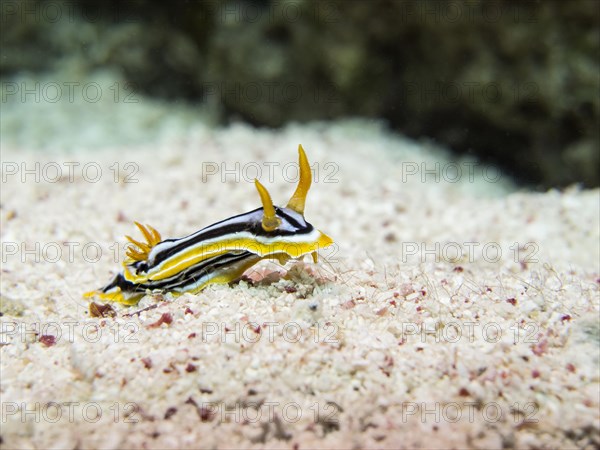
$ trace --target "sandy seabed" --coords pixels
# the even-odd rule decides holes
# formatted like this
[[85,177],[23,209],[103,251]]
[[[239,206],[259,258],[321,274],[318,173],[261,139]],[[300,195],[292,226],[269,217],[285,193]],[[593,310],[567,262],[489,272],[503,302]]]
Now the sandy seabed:
[[[1,291],[1,448],[338,448],[596,448],[600,445],[599,386],[600,191],[519,192],[498,172],[466,160],[452,163],[444,151],[392,135],[375,124],[352,120],[330,124],[292,125],[279,132],[256,130],[239,124],[217,130],[197,125],[184,135],[147,146],[114,147],[82,153],[38,152],[4,144],[1,210],[2,268]],[[139,237],[132,220],[150,224],[167,237],[184,236],[214,222],[260,206],[252,181],[258,173],[277,204],[285,204],[294,189],[297,143],[303,143],[316,175],[307,203],[306,218],[335,239],[336,245],[321,251],[321,261],[263,262],[249,271],[239,284],[210,286],[198,295],[148,295],[135,307],[114,306],[116,317],[91,317],[81,293],[105,285],[122,261],[125,233]]]

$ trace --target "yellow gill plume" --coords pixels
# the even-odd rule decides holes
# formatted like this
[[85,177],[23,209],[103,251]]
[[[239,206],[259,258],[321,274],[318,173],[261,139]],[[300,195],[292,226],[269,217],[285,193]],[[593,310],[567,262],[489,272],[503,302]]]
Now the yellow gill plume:
[[162,241],[162,237],[158,231],[149,225],[145,226],[137,222],[134,222],[143,235],[146,240],[146,243],[138,241],[127,235],[125,236],[128,241],[136,247],[129,246],[126,251],[126,256],[135,261],[142,261],[147,260],[149,254],[152,248],[160,242]]

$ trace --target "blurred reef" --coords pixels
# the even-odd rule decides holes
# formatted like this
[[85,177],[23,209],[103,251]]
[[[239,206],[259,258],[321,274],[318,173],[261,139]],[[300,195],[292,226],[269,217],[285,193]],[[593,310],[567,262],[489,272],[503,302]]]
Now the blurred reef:
[[[187,1],[112,1],[102,2],[3,2],[2,16],[0,75],[7,80],[25,72],[66,72],[75,77],[112,67],[148,96],[210,105],[221,122],[240,119],[256,125],[278,127],[290,121],[320,120],[346,116],[384,118],[392,128],[412,137],[428,137],[460,153],[473,153],[485,161],[497,163],[526,184],[540,188],[581,183],[589,187],[600,186],[600,136],[600,3],[596,0],[546,1],[476,1],[338,0]],[[59,10],[62,16],[52,21],[52,12]],[[37,19],[25,9],[39,12]]]

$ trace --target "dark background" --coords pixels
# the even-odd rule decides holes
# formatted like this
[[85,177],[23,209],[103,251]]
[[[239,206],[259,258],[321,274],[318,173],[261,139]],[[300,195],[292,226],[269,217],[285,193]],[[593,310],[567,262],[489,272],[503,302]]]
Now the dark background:
[[[21,73],[57,70],[67,54],[80,56],[80,72],[113,67],[147,96],[210,106],[222,124],[241,119],[257,126],[279,127],[290,121],[324,120],[350,116],[385,119],[391,128],[414,138],[431,138],[458,153],[472,153],[484,161],[499,164],[525,186],[542,189],[580,183],[587,187],[600,186],[599,153],[600,75],[600,2],[596,0],[539,1],[477,0],[453,1],[357,0],[342,1],[286,0],[157,2],[153,1],[65,2],[2,2],[0,77],[8,79]],[[81,32],[57,33],[56,21],[68,21],[71,29],[81,26]],[[53,10],[62,13],[54,22]]]

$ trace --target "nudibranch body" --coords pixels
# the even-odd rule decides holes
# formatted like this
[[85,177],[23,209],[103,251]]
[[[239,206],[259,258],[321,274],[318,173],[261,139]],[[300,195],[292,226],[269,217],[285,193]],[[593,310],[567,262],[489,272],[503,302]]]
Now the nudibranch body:
[[300,178],[296,189],[285,208],[274,206],[266,188],[256,179],[255,184],[262,202],[262,207],[218,222],[183,238],[162,240],[161,235],[154,228],[135,223],[145,237],[146,243],[125,236],[134,245],[127,248],[127,256],[122,269],[111,282],[99,290],[86,293],[84,297],[95,297],[130,305],[136,304],[147,292],[156,290],[177,294],[198,292],[208,285],[214,283],[226,283],[236,280],[249,268],[261,260],[268,258],[276,259],[282,264],[291,258],[299,258],[309,253],[317,263],[317,251],[332,244],[333,240],[306,221],[304,215],[306,197],[312,181],[311,169],[301,144],[298,149]]

